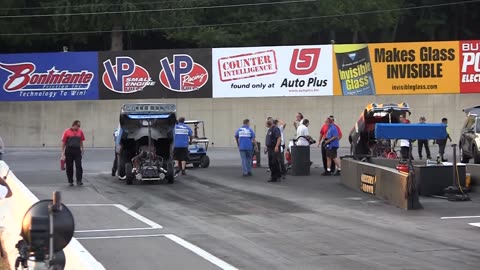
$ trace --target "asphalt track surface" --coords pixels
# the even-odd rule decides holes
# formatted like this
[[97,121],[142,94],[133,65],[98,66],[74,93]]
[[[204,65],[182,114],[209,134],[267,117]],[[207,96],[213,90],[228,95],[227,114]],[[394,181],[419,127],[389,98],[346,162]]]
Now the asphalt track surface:
[[64,202],[74,214],[76,223],[75,237],[108,269],[316,269],[433,269],[478,269],[480,264],[480,196],[473,194],[470,202],[450,202],[439,199],[422,197],[423,210],[407,211],[396,208],[365,194],[347,189],[339,183],[339,177],[321,177],[319,149],[312,148],[313,165],[310,176],[291,176],[279,183],[267,183],[268,177],[265,167],[254,169],[254,177],[241,178],[239,155],[235,149],[210,148],[211,167],[204,169],[189,169],[186,176],[177,177],[174,185],[142,184],[129,186],[110,175],[113,149],[87,149],[84,158],[84,187],[68,187],[65,173],[59,170],[59,149],[9,149],[5,159],[19,179],[23,181],[39,199],[50,199],[53,191],[61,191]]

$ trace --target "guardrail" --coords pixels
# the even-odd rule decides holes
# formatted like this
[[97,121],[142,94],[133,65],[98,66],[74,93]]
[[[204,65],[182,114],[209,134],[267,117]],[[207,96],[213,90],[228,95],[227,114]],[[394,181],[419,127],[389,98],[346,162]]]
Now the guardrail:
[[[14,270],[15,261],[18,256],[18,252],[15,246],[20,239],[21,224],[26,211],[35,203],[40,201],[15,175],[11,170],[7,178],[7,182],[12,190],[13,196],[7,199],[0,200],[0,239],[10,265]],[[66,261],[65,270],[106,270],[75,238],[73,238],[64,250]],[[0,160],[0,175],[5,176],[10,167],[4,162]],[[32,261],[29,264],[30,267],[38,267]]]

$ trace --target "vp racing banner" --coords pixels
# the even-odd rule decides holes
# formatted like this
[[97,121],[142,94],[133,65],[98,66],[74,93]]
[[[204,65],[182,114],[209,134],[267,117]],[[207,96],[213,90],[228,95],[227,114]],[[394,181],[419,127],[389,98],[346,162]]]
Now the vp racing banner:
[[59,53],[5,54],[0,55],[0,84],[2,88],[0,92],[0,101],[39,101],[62,100],[93,100],[98,99],[98,75],[97,52],[61,52]]

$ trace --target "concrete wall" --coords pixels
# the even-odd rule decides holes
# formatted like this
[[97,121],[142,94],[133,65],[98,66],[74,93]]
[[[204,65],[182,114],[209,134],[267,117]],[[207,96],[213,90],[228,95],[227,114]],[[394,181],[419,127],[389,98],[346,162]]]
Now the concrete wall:
[[[458,141],[460,128],[464,121],[463,108],[480,104],[480,94],[443,94],[445,95],[365,96],[345,97],[341,96],[313,97],[246,98],[224,99],[131,100],[84,101],[78,102],[0,102],[0,135],[4,140],[7,147],[42,147],[43,143],[47,147],[60,147],[60,137],[64,129],[70,126],[73,120],[78,119],[82,121],[82,127],[87,138],[86,147],[112,147],[112,133],[118,120],[120,105],[127,102],[156,102],[175,103],[178,107],[178,115],[184,116],[188,119],[201,119],[206,121],[206,130],[207,136],[217,147],[229,147],[234,146],[233,132],[241,125],[241,121],[245,118],[249,118],[257,132],[257,136],[263,143],[265,134],[264,121],[267,116],[274,116],[287,121],[286,137],[290,139],[293,135],[292,123],[296,112],[301,112],[311,121],[310,132],[317,135],[325,117],[331,114],[335,115],[337,122],[345,133],[352,128],[360,113],[368,103],[374,102],[381,103],[392,102],[396,103],[405,101],[410,104],[412,111],[411,119],[416,122],[421,115],[426,116],[427,121],[440,122],[442,117],[448,117],[453,140]],[[347,136],[340,143],[348,145]]]

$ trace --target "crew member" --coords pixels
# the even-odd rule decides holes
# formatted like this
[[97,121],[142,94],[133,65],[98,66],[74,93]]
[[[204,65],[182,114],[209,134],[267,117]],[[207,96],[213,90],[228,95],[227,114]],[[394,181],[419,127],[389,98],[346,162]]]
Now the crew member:
[[[333,121],[333,123],[337,129],[339,134],[339,141],[342,137],[342,133],[340,128],[335,124],[335,120],[333,115],[330,115],[325,121],[325,122],[320,131],[320,135],[317,146],[322,148],[321,149],[322,161],[323,163],[324,171],[321,176],[325,176],[328,174],[327,165],[327,159],[325,143],[326,139],[326,135],[328,131],[329,127],[329,119]],[[330,170],[331,172],[335,172],[335,164],[333,161],[331,164]]]
[[267,120],[266,126],[268,129],[265,142],[266,147],[266,151],[268,155],[269,166],[271,174],[271,178],[267,182],[277,182],[281,176],[281,172],[279,164],[279,155],[281,154],[280,150],[281,140],[281,134],[279,128],[274,125],[272,120]]
[[436,142],[438,144],[439,148],[439,154],[441,158],[442,162],[445,162],[449,160],[447,159],[445,159],[444,156],[446,146],[447,142],[447,138],[451,143],[452,141],[452,139],[451,139],[449,130],[448,125],[448,119],[446,118],[442,118],[442,123],[446,125],[446,127],[447,137],[444,139],[437,139]]
[[303,124],[304,117],[302,113],[300,112],[299,111],[296,115],[295,120],[293,123],[293,125],[295,129],[296,130],[300,124]]
[[114,158],[112,169],[112,174],[110,175],[114,176],[116,175],[118,164],[118,155],[120,146],[121,145],[117,144],[117,139],[120,133],[120,126],[114,130],[113,134],[115,149],[114,148],[115,153]]
[[66,167],[66,172],[68,180],[70,186],[73,186],[73,172],[74,170],[73,165],[75,162],[75,166],[77,185],[83,185],[82,178],[83,174],[82,161],[82,157],[84,153],[84,143],[85,137],[83,132],[80,128],[81,125],[79,120],[75,120],[70,128],[66,129],[63,134],[62,139],[62,159],[65,159]]
[[182,175],[186,175],[185,168],[186,170],[186,164],[188,156],[188,147],[190,143],[191,145],[193,132],[189,126],[184,124],[185,120],[185,117],[180,117],[177,124],[175,126],[175,135],[174,142],[175,140],[174,149],[174,158],[177,162],[177,169],[175,173],[176,177],[181,170]]
[[[411,161],[412,160],[414,159],[411,151],[410,144],[414,141],[411,141],[407,139],[400,139],[400,149],[401,158],[404,160],[408,160],[410,156]],[[400,123],[409,124],[411,122],[402,115],[400,115],[399,120],[400,118]]]
[[337,151],[339,147],[339,142],[340,136],[337,128],[332,119],[329,118],[328,121],[329,126],[326,135],[325,146],[326,150],[327,162],[327,173],[324,175],[332,175],[333,171],[331,171],[331,163],[335,163],[337,170],[334,174],[334,176],[339,176],[341,173],[341,169],[340,160],[338,157]]
[[[423,156],[422,157],[423,148],[424,146],[427,155],[427,159],[430,160],[431,160],[431,155],[428,142],[428,138],[427,140],[420,140],[419,138],[418,143],[418,151],[419,159],[422,160]],[[425,124],[426,120],[427,119],[423,116],[422,115],[419,119],[419,124]]]
[[242,173],[243,177],[252,176],[252,166],[253,162],[252,160],[253,156],[254,144],[256,148],[255,132],[249,127],[249,119],[245,119],[242,126],[235,132],[235,137],[240,154],[242,163]]
[[284,121],[276,119],[275,121],[274,119],[274,125],[278,127],[280,131],[281,135],[281,148],[280,146],[281,153],[279,156],[280,160],[279,161],[282,174],[282,178],[284,179],[286,178],[287,170],[286,166],[285,165],[285,145],[284,132],[286,125],[286,124]]
[[4,177],[0,176],[0,199],[3,199],[8,198],[12,196],[12,192],[11,189],[6,181],[7,179],[7,177]]

